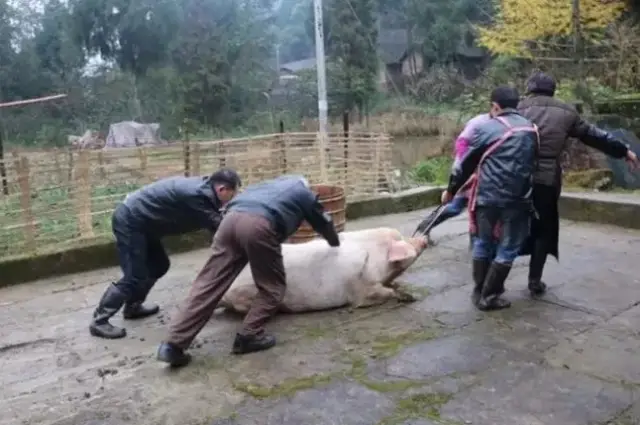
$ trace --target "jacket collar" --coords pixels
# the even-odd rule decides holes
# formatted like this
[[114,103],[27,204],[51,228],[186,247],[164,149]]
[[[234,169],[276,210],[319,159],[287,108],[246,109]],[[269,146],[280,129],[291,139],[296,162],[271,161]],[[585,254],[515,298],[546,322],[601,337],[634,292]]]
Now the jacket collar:
[[518,112],[516,109],[512,108],[506,108],[502,110],[502,112],[497,116],[505,116],[509,115],[518,114]]
[[212,203],[216,209],[220,209],[222,206],[222,204],[213,188],[209,178],[205,176],[203,183],[201,187],[202,192],[206,195],[208,199],[210,199]]

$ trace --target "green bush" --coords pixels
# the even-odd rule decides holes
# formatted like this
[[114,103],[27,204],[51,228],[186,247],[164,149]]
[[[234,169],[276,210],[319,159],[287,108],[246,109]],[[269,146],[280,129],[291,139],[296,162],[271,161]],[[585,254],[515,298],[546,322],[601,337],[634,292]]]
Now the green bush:
[[453,160],[451,157],[445,156],[441,156],[428,159],[420,162],[413,167],[410,172],[410,176],[416,183],[421,183],[444,184],[448,182],[449,177]]

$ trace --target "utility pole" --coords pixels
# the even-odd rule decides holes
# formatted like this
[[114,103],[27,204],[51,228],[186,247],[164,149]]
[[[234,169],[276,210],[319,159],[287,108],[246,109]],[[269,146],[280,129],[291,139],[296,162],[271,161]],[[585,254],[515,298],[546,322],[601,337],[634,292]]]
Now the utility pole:
[[325,60],[324,39],[323,16],[322,0],[314,0],[315,39],[318,100],[319,141],[320,143],[320,156],[321,178],[323,182],[326,181],[326,154],[327,132],[327,120],[328,106],[326,88],[326,73]]

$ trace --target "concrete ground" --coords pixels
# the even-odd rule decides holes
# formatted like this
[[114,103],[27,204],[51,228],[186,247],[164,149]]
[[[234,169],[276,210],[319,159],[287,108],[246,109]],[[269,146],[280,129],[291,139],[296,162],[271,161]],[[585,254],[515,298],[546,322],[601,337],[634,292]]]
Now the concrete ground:
[[[124,340],[106,341],[90,337],[87,327],[91,312],[106,284],[120,275],[115,268],[0,289],[0,425],[41,424],[70,425],[305,425],[394,425],[533,425],[640,424],[640,360],[640,284],[638,274],[640,232],[611,227],[563,223],[560,264],[550,261],[544,277],[551,289],[541,301],[530,300],[526,288],[526,261],[518,262],[509,279],[507,296],[514,302],[510,310],[486,314],[475,311],[470,304],[470,271],[465,218],[454,219],[433,231],[437,243],[401,278],[422,300],[408,305],[393,304],[353,311],[339,310],[314,314],[278,317],[270,327],[277,334],[280,344],[271,351],[234,358],[228,353],[239,318],[218,314],[202,332],[193,350],[195,364],[173,373],[153,358],[171,317],[205,259],[207,250],[175,256],[170,273],[158,283],[150,298],[164,307],[161,316],[126,324],[130,335]],[[350,229],[389,225],[409,234],[425,211],[358,220],[348,224]]]

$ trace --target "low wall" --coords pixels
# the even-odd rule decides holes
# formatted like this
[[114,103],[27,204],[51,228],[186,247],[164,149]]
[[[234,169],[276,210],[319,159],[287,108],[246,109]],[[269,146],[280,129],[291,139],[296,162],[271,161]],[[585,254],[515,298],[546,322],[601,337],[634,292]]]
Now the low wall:
[[610,225],[634,229],[640,229],[640,196],[632,195],[604,194],[599,196],[597,195],[564,193],[561,197],[559,204],[559,212],[562,219]]
[[[0,287],[31,281],[43,278],[81,272],[118,265],[117,253],[114,241],[110,240],[99,240],[89,245],[73,248],[65,251],[43,255],[0,260]],[[362,217],[403,212],[430,207],[438,202],[441,190],[436,188],[418,188],[387,196],[380,197],[349,203],[347,207],[347,220],[353,220]],[[211,241],[211,233],[204,231],[177,236],[168,237],[163,241],[169,254],[173,254],[207,247]]]
[[[114,242],[110,240],[101,240],[87,246],[75,248],[62,252],[38,256],[9,259],[0,262],[0,286],[4,286],[31,281],[43,278],[81,272],[118,265],[117,255]],[[632,198],[616,200],[597,199],[592,196],[573,194],[563,194],[560,203],[560,215],[565,219],[616,225],[640,230],[640,204],[633,202]],[[438,205],[442,188],[418,188],[386,196],[353,202],[347,204],[347,219],[352,220],[369,216],[408,212]],[[207,232],[195,232],[190,234],[166,238],[165,247],[170,254],[188,251],[207,247],[211,240],[211,235]]]

